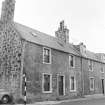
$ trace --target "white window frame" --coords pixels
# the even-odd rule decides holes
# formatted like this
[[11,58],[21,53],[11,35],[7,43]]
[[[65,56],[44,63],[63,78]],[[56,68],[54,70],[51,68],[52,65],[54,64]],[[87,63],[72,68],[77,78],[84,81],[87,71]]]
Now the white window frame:
[[[42,73],[42,92],[45,93],[52,93],[52,74],[48,73]],[[50,91],[44,91],[44,75],[50,75]]]
[[65,96],[66,92],[65,94],[65,75],[61,74],[57,74],[57,89],[59,92],[59,86],[58,82],[59,84],[58,79],[59,76],[63,76],[63,94],[64,92],[63,96]]
[[[88,67],[89,71],[93,72],[93,61],[92,60],[88,60]],[[89,68],[91,67],[89,67],[91,63],[89,62],[92,62],[92,69]]]
[[[95,87],[94,88],[95,83],[94,85],[95,82],[94,77],[90,77],[89,80],[90,87],[90,91],[94,91]],[[91,79],[93,79],[93,88],[91,88]]]
[[[43,47],[43,64],[51,64],[51,48],[45,47]],[[45,49],[49,50],[50,53],[49,58],[50,56],[49,60],[49,63],[45,62],[44,59],[44,51]]]
[[[69,55],[69,67],[71,68],[75,68],[75,56],[73,55]],[[71,66],[70,61],[71,56],[73,56],[73,67]]]
[[105,72],[104,71],[104,67],[101,67],[102,70],[103,69],[103,72],[102,71],[101,69],[100,72],[103,73]]
[[[76,92],[77,88],[76,90],[76,77],[74,76],[70,76],[70,92]],[[71,89],[71,77],[74,77],[74,90]]]

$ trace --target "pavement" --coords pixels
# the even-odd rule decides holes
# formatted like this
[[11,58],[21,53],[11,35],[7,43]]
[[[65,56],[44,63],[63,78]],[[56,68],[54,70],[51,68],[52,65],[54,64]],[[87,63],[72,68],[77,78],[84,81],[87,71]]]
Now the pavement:
[[[85,98],[72,99],[59,101],[46,101],[40,102],[36,102],[32,104],[26,104],[29,105],[50,105],[59,104],[65,102],[73,102],[77,101],[90,100],[96,99],[105,98],[105,95],[101,94],[96,94],[92,95],[87,95],[83,97]],[[23,104],[18,104],[21,105]]]

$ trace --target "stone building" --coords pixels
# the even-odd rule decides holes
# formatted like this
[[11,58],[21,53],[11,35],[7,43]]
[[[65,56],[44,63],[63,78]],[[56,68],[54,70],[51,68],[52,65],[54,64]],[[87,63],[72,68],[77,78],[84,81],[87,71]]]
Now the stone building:
[[89,94],[103,94],[104,92],[104,80],[105,76],[104,73],[105,67],[105,63],[103,59],[104,58],[103,54],[96,54],[87,50],[85,45],[82,42],[78,45],[74,45],[70,43],[69,42],[69,31],[62,20],[60,23],[60,25],[58,29],[55,33],[55,37],[50,36],[46,34],[18,23],[14,22],[13,17],[14,19],[15,0],[5,0],[3,3],[2,8],[0,24],[0,88],[5,88],[14,93],[14,96],[21,96],[24,91],[24,81],[23,74],[26,73],[27,81],[27,98],[37,100],[52,100],[69,98],[86,95]]
[[82,56],[81,62],[82,68],[81,67],[83,82],[82,80],[83,84],[83,93],[84,95],[97,94],[104,94],[105,86],[104,87],[105,81],[105,73],[104,75],[105,69],[105,62],[104,57],[105,59],[105,54],[99,54],[91,52],[85,48],[87,47],[82,43],[78,44],[80,45],[75,46],[76,49],[81,52],[81,56]]

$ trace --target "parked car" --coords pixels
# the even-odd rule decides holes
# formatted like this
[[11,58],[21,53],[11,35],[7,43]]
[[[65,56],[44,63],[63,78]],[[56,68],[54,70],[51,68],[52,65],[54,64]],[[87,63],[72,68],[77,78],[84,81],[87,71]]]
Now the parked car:
[[13,99],[13,97],[12,93],[11,93],[8,91],[4,89],[0,89],[0,100],[2,104],[12,103]]

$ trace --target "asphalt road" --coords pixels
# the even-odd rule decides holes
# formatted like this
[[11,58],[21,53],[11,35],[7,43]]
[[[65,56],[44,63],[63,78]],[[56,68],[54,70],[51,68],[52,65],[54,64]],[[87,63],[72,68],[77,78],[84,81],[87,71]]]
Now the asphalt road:
[[98,99],[86,100],[79,101],[73,102],[64,102],[56,105],[105,105],[105,98],[101,98],[103,99]]
[[[65,102],[58,104],[46,104],[49,105],[105,105],[105,98],[99,98],[101,99],[97,99],[85,100],[75,101],[69,102]],[[47,105],[45,104],[26,104],[29,105]],[[6,105],[18,105],[20,104],[5,104]],[[25,104],[21,104],[20,105],[24,105]],[[1,104],[0,105],[5,105],[3,104]]]

